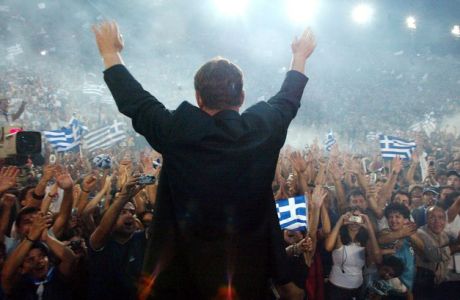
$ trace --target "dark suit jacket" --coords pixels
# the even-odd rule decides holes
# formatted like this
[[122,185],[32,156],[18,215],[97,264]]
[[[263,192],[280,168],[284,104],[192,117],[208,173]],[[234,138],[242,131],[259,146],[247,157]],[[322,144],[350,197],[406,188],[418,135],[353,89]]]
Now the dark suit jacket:
[[[302,73],[289,71],[280,91],[267,102],[260,102],[250,107],[241,114],[231,110],[225,110],[211,116],[185,101],[174,111],[170,111],[135,80],[123,65],[116,65],[105,71],[105,80],[115,100],[120,112],[131,118],[134,129],[145,137],[152,147],[163,155],[163,166],[160,178],[151,238],[146,255],[145,270],[150,273],[167,269],[167,265],[179,256],[183,261],[179,264],[188,266],[187,270],[200,280],[211,280],[200,276],[206,273],[218,277],[219,270],[229,265],[228,260],[230,256],[235,274],[249,274],[259,268],[264,277],[273,270],[266,269],[267,263],[275,264],[273,255],[283,256],[280,231],[276,216],[271,187],[279,151],[284,143],[290,122],[296,115],[307,79]],[[254,270],[246,270],[247,264],[253,264]],[[216,257],[216,251],[221,252],[222,259]],[[194,273],[204,268],[206,272]],[[209,264],[215,265],[211,271]]]

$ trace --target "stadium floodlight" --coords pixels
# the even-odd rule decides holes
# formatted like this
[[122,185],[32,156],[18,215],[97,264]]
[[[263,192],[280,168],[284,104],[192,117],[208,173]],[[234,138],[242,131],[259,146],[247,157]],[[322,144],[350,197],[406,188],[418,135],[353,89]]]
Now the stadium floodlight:
[[40,54],[43,56],[47,55],[48,51],[47,50],[43,50],[39,52],[41,53]]
[[214,0],[215,5],[218,10],[222,13],[228,15],[241,15],[245,12],[248,5],[248,0]]
[[314,16],[317,10],[319,0],[286,0],[286,12],[289,18],[295,23],[304,23],[310,21]]
[[412,16],[410,16],[406,18],[406,24],[409,29],[414,30],[416,29],[416,19]]
[[370,5],[366,4],[360,4],[354,8],[352,12],[352,17],[355,22],[362,24],[370,22],[373,16],[374,12],[374,10]]
[[456,37],[460,37],[460,25],[454,25],[451,31],[452,34]]

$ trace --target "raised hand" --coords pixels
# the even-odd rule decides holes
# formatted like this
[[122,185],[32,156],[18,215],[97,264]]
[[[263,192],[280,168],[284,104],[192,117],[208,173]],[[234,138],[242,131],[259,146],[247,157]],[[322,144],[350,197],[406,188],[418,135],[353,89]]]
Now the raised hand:
[[43,170],[43,174],[42,179],[48,181],[52,179],[55,174],[56,168],[58,166],[54,165],[46,165]]
[[309,252],[313,250],[313,242],[311,238],[309,237],[307,237],[303,239],[296,244],[296,248],[300,250],[299,251],[304,253]]
[[5,167],[0,170],[0,193],[3,193],[9,189],[15,187],[17,182],[16,180],[20,170],[16,167],[15,166],[11,166],[9,167]]
[[313,52],[316,46],[316,43],[314,35],[311,29],[307,28],[300,37],[300,38],[295,37],[291,45],[292,52],[294,56],[300,59],[306,60]]
[[86,192],[90,192],[93,191],[96,186],[97,182],[97,179],[95,175],[92,174],[88,174],[90,175],[85,176],[82,183],[82,190]]
[[289,159],[290,161],[292,166],[296,171],[299,174],[303,173],[306,169],[307,168],[307,164],[305,160],[302,156],[300,152],[296,151],[294,151],[290,154]]
[[398,156],[396,156],[392,161],[392,171],[398,174],[401,172],[403,165],[401,158]]
[[41,237],[44,230],[46,231],[50,224],[51,220],[49,216],[42,214],[44,213],[38,212],[40,213],[36,213],[33,219],[31,227],[28,234],[27,238],[34,241],[38,241]]
[[128,198],[126,199],[131,199],[145,186],[143,185],[139,185],[138,182],[140,175],[136,174],[137,175],[129,176],[126,182],[123,186],[119,195],[119,197]]
[[316,185],[313,191],[312,200],[312,204],[318,208],[320,208],[322,205],[325,199],[327,198],[328,194],[327,190],[320,186],[321,185]]
[[15,195],[7,193],[3,197],[2,206],[7,209],[9,209],[14,206],[15,203],[17,199]]
[[94,25],[92,29],[95,35],[97,45],[101,56],[110,55],[116,54],[121,52],[124,46],[123,38],[119,31],[118,24],[114,21],[105,21],[101,23]]
[[74,184],[72,179],[70,175],[66,169],[59,165],[59,166],[56,167],[56,181],[59,187],[64,190],[72,190]]

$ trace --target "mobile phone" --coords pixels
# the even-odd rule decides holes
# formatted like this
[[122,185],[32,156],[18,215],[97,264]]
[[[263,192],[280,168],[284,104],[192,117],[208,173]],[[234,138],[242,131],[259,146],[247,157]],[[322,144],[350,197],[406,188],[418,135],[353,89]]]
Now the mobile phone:
[[141,175],[138,180],[138,183],[142,185],[150,185],[155,183],[156,181],[156,180],[155,176],[151,175]]
[[377,174],[375,173],[371,173],[370,176],[370,184],[375,184],[377,180]]
[[433,165],[435,164],[433,160],[432,159],[429,163],[430,168],[431,166],[435,166]]
[[349,221],[351,222],[358,223],[363,223],[363,221],[361,216],[355,216],[353,215],[349,217]]

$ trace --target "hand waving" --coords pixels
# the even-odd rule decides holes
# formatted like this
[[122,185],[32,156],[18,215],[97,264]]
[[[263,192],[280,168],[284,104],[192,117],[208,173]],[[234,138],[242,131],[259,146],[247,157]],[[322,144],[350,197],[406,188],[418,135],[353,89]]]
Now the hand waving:
[[15,186],[16,184],[16,180],[19,173],[19,169],[17,167],[11,166],[9,167],[5,167],[1,169],[0,174],[0,193],[2,193]]
[[291,45],[292,52],[294,56],[300,59],[306,60],[313,52],[316,46],[316,43],[314,35],[311,29],[307,28],[300,37],[300,38],[295,37]]
[[99,51],[101,56],[110,55],[116,54],[121,52],[124,46],[123,38],[119,31],[118,24],[114,21],[105,21],[101,23],[93,26],[92,29],[95,35],[96,40]]

